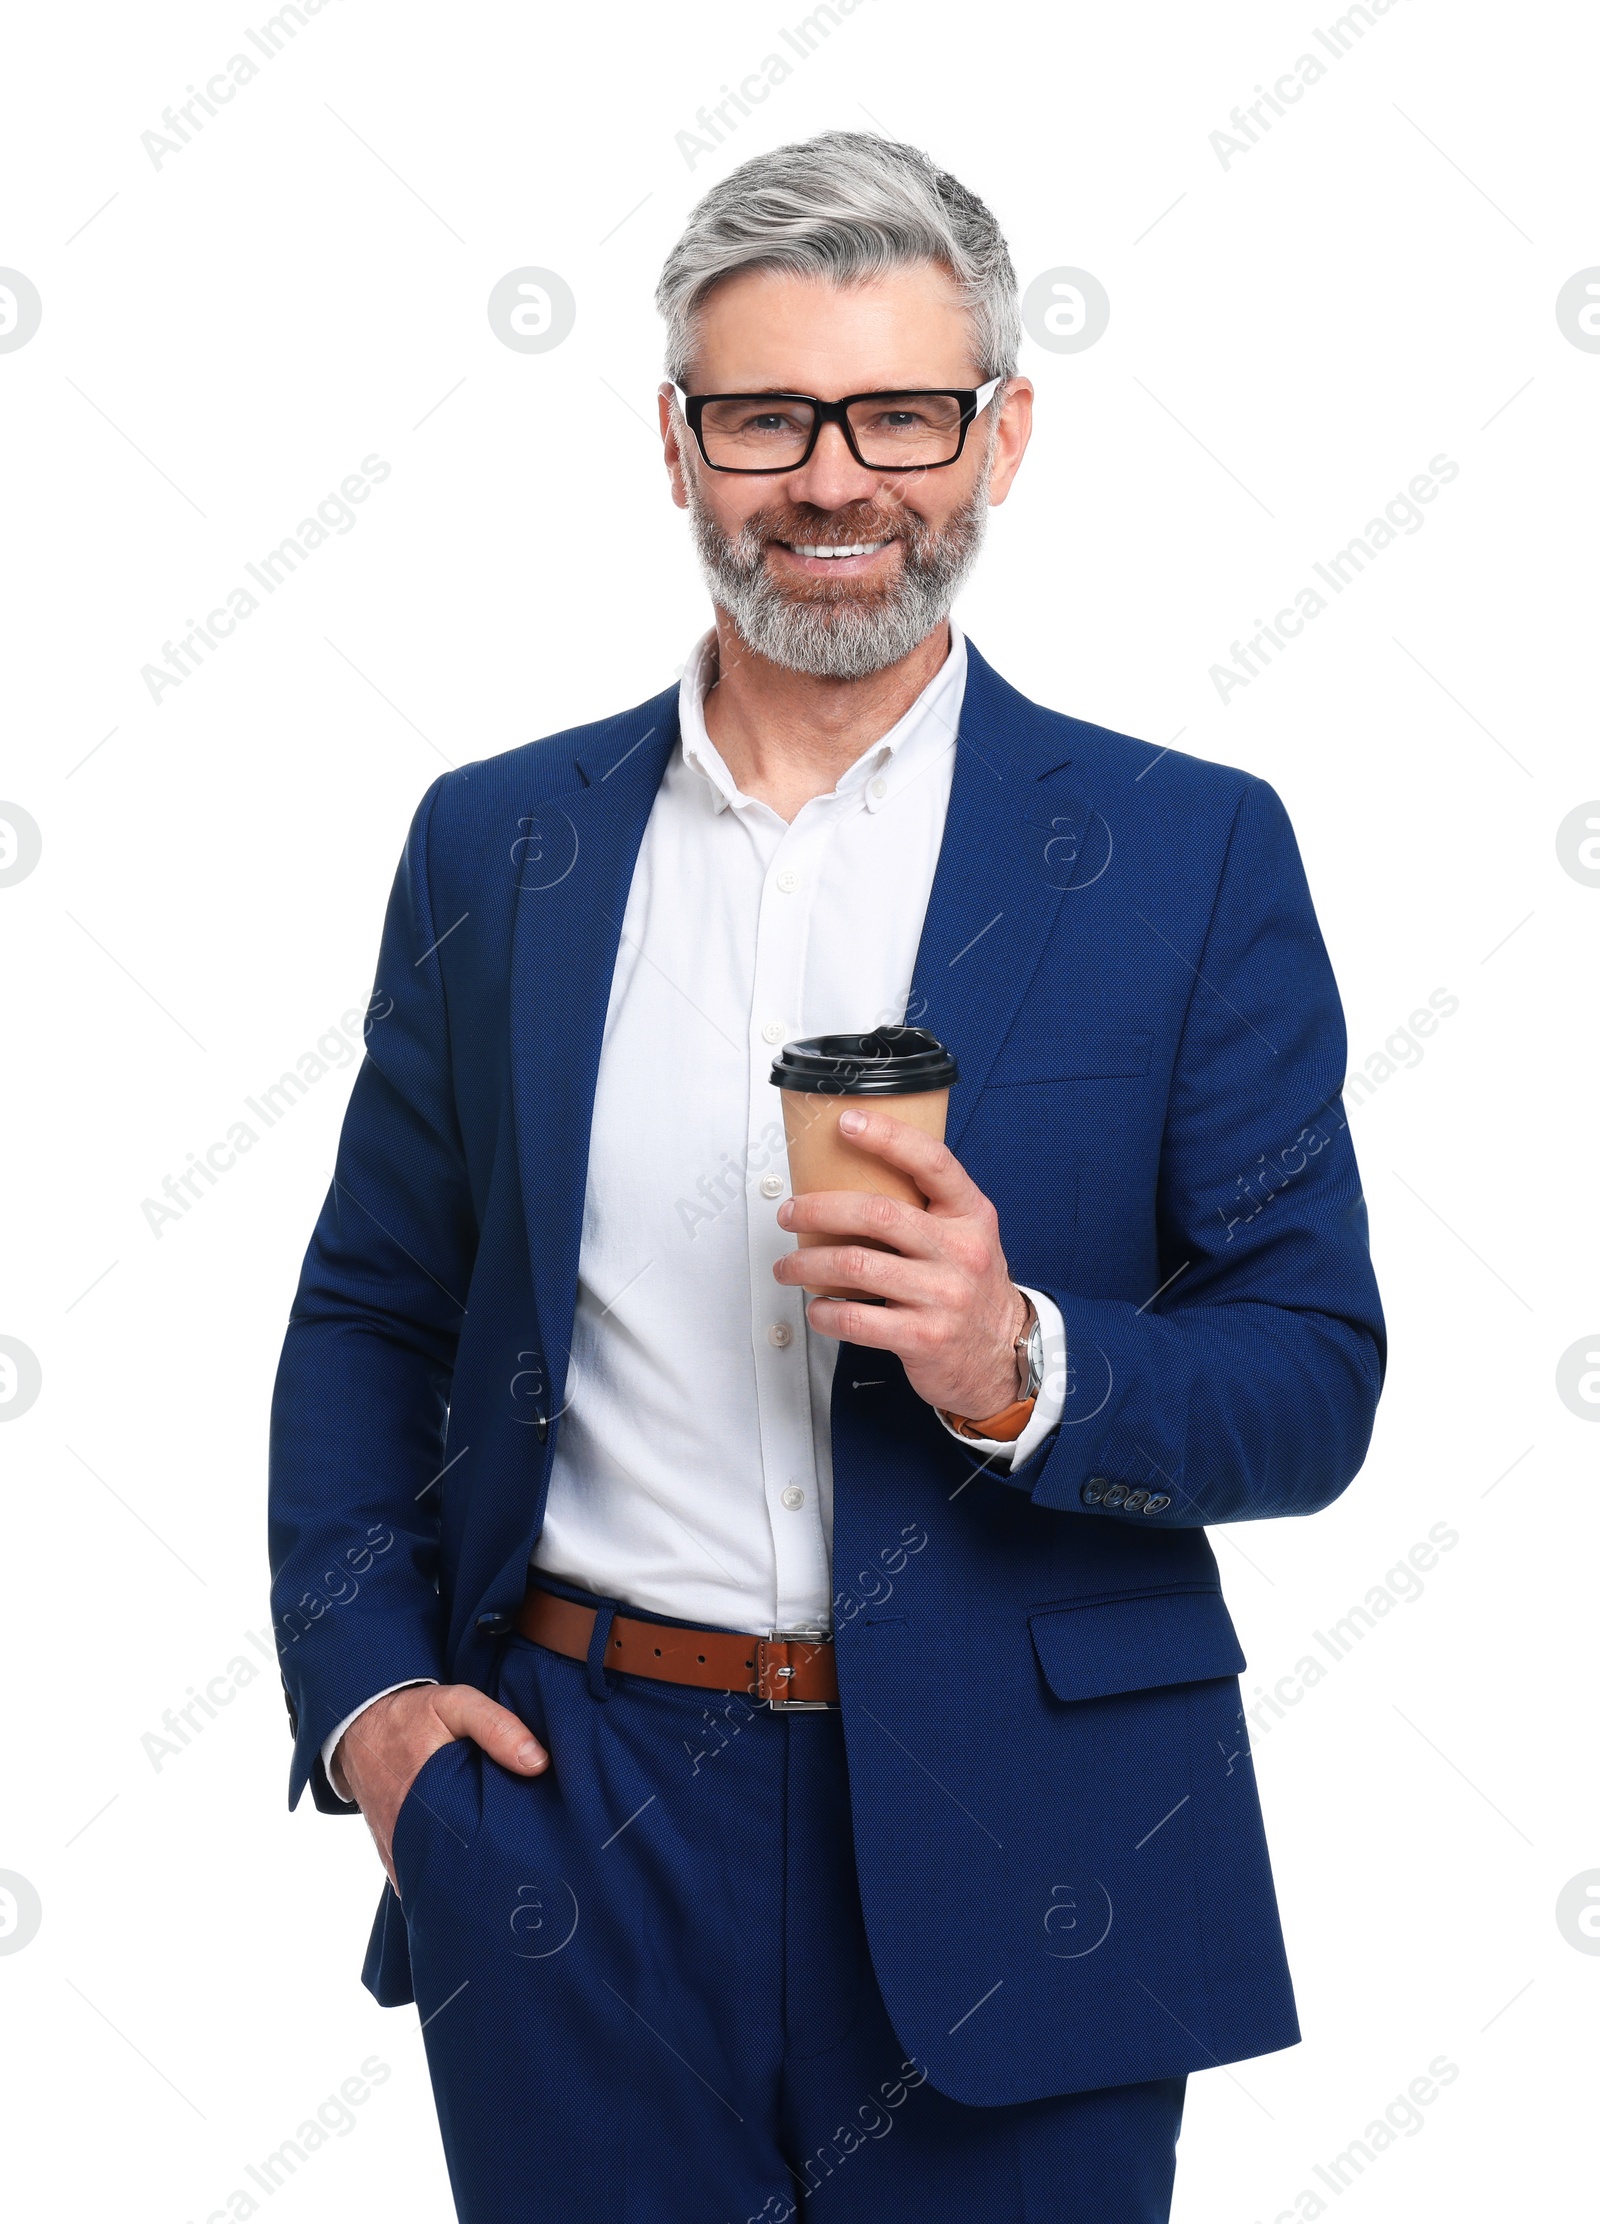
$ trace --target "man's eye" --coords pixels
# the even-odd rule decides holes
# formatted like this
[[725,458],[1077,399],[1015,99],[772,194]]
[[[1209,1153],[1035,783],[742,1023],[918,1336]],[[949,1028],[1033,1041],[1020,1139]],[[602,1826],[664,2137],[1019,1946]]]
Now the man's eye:
[[878,410],[863,429],[870,435],[879,435],[885,437],[900,437],[927,432],[930,428],[927,416],[922,411],[906,408]]

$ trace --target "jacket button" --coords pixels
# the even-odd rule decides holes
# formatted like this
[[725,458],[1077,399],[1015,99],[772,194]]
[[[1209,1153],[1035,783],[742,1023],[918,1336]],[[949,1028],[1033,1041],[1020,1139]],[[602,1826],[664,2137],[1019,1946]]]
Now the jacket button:
[[476,1623],[477,1630],[485,1636],[498,1637],[508,1633],[512,1626],[512,1618],[508,1612],[490,1612],[479,1616]]
[[1172,1502],[1167,1494],[1157,1493],[1148,1497],[1143,1510],[1147,1515],[1158,1513],[1167,1507]]
[[1129,1511],[1138,1510],[1147,1500],[1149,1494],[1141,1488],[1128,1492],[1125,1502],[1125,1508]]
[[1080,1493],[1081,1501],[1087,1505],[1094,1506],[1100,1504],[1104,1495],[1105,1485],[1103,1478],[1091,1478],[1083,1484]]
[[1128,1487],[1120,1482],[1110,1486],[1104,1497],[1104,1504],[1109,1507],[1120,1507],[1128,1497]]

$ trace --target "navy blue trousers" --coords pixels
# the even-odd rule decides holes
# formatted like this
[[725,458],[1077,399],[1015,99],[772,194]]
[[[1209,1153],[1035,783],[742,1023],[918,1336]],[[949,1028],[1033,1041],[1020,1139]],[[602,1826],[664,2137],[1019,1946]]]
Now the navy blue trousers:
[[[844,1744],[837,1712],[778,1714],[745,1700],[588,1667],[515,1636],[502,1648],[495,1695],[535,1731],[552,1757],[543,1776],[518,1779],[460,1740],[431,1755],[401,1807],[393,1842],[417,1999],[454,2197],[462,2224],[917,2224],[948,2215],[969,2224],[1166,2224],[1186,2080],[1179,2078],[998,2107],[965,2106],[935,2090],[895,2037],[874,1979],[855,1880]],[[552,1580],[563,1596],[593,1596]]]

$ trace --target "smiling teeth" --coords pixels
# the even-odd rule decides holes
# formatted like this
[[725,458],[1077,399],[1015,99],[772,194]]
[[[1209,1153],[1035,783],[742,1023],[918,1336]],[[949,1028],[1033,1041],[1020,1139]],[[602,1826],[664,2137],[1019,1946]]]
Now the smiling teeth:
[[823,546],[799,544],[789,544],[792,552],[800,556],[812,558],[833,559],[874,554],[889,544],[887,538],[875,543]]

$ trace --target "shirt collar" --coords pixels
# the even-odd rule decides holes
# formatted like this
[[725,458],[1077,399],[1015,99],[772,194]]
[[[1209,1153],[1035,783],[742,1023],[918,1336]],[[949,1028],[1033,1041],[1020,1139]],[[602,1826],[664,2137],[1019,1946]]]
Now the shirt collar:
[[[868,746],[839,779],[832,794],[843,797],[860,791],[864,808],[880,811],[906,782],[920,774],[946,748],[954,744],[964,692],[967,660],[964,635],[951,619],[949,653],[920,695],[887,733]],[[704,778],[711,790],[714,812],[756,801],[742,793],[706,730],[702,708],[716,655],[716,635],[713,627],[696,643],[685,666],[679,689],[680,746],[685,764]]]

